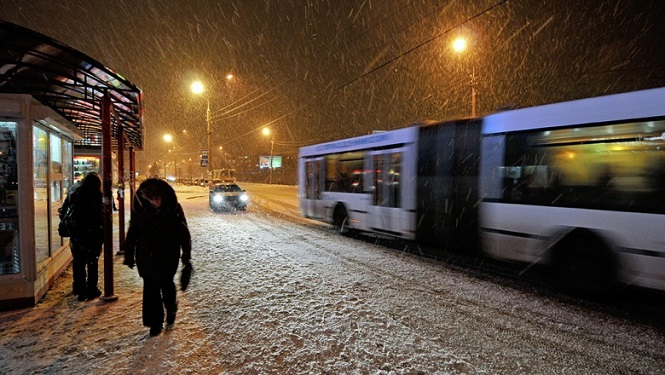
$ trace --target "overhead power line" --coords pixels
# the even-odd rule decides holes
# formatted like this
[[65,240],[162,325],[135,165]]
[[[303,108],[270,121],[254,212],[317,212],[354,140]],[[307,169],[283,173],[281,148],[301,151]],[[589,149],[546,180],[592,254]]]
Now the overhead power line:
[[[453,30],[484,15],[502,5],[508,2],[508,0],[501,0],[456,25],[449,28],[422,42],[398,55],[393,57],[378,65],[372,69],[363,73],[336,87],[334,91],[339,92],[356,82],[365,78],[401,59],[440,38],[448,34]],[[274,87],[245,102],[239,103],[256,92],[256,90],[240,99],[214,112],[212,120],[217,121],[232,118],[252,111],[279,98],[279,95],[239,112],[235,112],[281,87],[285,84],[293,80],[293,78],[287,78]],[[316,97],[311,97],[302,105],[296,109],[256,129],[251,130],[245,134],[228,141],[231,142],[241,139],[247,135],[259,130],[266,125],[272,124],[288,116],[293,114],[310,105],[316,100]],[[393,12],[392,14],[385,17],[380,21],[370,26],[354,39],[353,44],[364,37],[369,30],[375,28],[400,12]],[[400,11],[415,3],[411,1],[400,8]],[[338,38],[336,36],[333,41]]]
[[343,89],[348,86],[393,63],[398,60],[423,47],[445,35],[449,33],[453,30],[479,17],[508,2],[508,0],[502,0],[479,13],[458,24],[443,31],[419,44],[396,56],[390,59],[370,70],[343,84],[337,88],[338,91]]

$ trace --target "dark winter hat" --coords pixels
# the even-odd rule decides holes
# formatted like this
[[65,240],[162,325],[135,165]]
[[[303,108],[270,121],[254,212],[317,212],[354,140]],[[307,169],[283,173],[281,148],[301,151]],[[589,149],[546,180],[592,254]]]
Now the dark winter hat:
[[98,173],[94,172],[88,172],[82,180],[80,185],[81,191],[96,191],[101,190],[101,179]]
[[148,178],[139,187],[137,194],[138,198],[143,201],[141,204],[146,203],[156,198],[161,198],[161,209],[172,209],[176,207],[177,203],[177,197],[173,188],[164,180],[156,178]]

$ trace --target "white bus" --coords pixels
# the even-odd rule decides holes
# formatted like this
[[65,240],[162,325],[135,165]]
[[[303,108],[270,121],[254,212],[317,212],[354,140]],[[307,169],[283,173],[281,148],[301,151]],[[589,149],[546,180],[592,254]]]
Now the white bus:
[[299,198],[303,216],[331,223],[342,232],[353,230],[379,233],[432,245],[436,249],[468,251],[479,251],[492,258],[551,266],[562,285],[580,291],[591,292],[609,288],[617,283],[661,290],[665,290],[665,88],[660,88],[507,111],[476,119],[420,124],[402,129],[303,147],[299,155]]

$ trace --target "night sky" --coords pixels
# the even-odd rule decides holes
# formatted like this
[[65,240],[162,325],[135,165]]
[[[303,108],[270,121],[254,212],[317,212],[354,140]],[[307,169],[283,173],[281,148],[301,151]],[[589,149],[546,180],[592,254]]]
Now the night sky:
[[[145,95],[145,150],[138,160],[147,163],[162,157],[169,146],[161,139],[164,132],[174,133],[185,154],[197,155],[205,143],[205,97],[192,94],[189,86],[196,78],[206,84],[213,115],[213,146],[221,145],[232,155],[269,153],[270,140],[259,131],[265,124],[274,131],[276,154],[296,153],[298,146],[403,127],[417,120],[444,120],[470,116],[471,110],[470,74],[476,72],[478,87],[478,115],[486,115],[506,106],[526,106],[634,90],[665,86],[665,1],[537,0],[507,1],[383,0],[147,0],[90,0],[86,1],[22,0],[0,0],[0,18],[52,37],[100,61],[141,88]],[[450,46],[457,36],[468,37],[468,51],[457,55]],[[233,80],[224,78],[231,72]]]

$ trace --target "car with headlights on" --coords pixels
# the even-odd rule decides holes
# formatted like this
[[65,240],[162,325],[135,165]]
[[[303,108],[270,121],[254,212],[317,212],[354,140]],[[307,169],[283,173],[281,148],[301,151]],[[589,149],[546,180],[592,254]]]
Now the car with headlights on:
[[245,190],[241,189],[240,186],[235,183],[217,183],[210,186],[209,197],[209,205],[212,210],[246,210],[247,206],[249,202],[249,198]]

